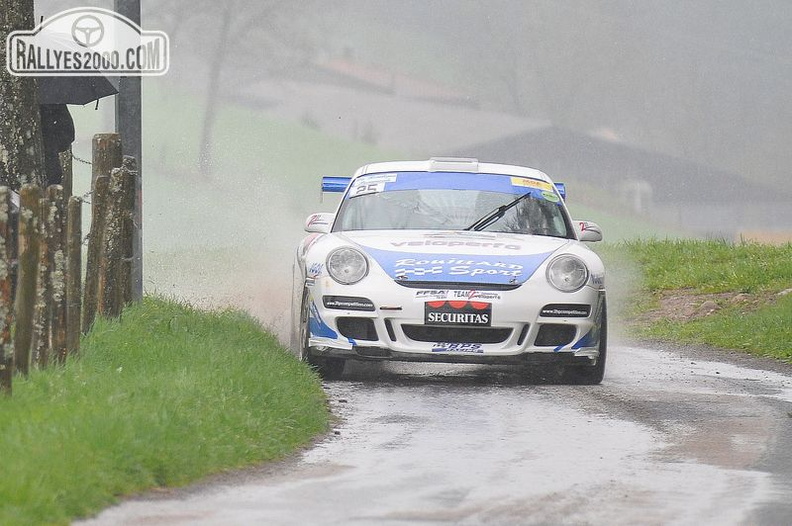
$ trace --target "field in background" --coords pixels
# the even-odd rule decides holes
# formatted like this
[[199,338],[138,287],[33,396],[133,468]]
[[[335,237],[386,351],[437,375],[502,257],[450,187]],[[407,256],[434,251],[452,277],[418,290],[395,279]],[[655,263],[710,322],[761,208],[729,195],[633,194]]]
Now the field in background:
[[[318,189],[321,175],[346,175],[365,163],[405,158],[407,154],[330,136],[306,124],[273,119],[263,110],[226,102],[217,110],[213,172],[210,179],[201,178],[197,171],[198,146],[202,121],[203,100],[161,80],[144,81],[144,290],[187,300],[201,306],[233,305],[249,310],[282,339],[286,339],[293,251],[303,235],[303,221],[310,212],[334,210],[337,199],[328,195],[322,200]],[[603,226],[607,240],[614,241],[650,235],[664,236],[673,234],[658,231],[656,225],[633,218],[626,222],[618,215],[575,202],[575,188],[570,188],[572,195],[570,206],[577,218],[595,220]],[[74,150],[77,156],[89,160],[92,134],[108,131],[112,122],[104,113],[113,109],[107,98],[100,102],[100,111],[94,111],[93,106],[73,107],[78,137]],[[87,193],[90,179],[90,166],[75,162],[75,193]]]

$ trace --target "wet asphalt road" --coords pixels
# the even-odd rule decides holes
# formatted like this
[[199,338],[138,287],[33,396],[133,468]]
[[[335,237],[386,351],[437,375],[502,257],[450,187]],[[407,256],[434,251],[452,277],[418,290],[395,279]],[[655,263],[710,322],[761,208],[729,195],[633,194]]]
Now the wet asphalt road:
[[354,366],[343,380],[325,384],[332,408],[340,417],[333,433],[313,447],[287,461],[219,479],[182,491],[136,499],[106,511],[84,525],[151,525],[346,524],[365,525],[504,524],[714,524],[792,524],[792,366],[703,351],[668,351],[612,346],[605,380],[601,386],[569,386],[523,381],[509,369],[477,366],[399,364]]

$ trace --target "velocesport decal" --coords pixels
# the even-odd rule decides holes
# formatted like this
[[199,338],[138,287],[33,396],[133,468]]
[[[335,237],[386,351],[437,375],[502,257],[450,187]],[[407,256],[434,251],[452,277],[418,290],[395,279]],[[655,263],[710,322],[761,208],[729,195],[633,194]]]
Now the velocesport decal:
[[363,246],[364,250],[375,260],[392,279],[443,282],[509,284],[521,284],[528,280],[543,262],[550,256],[552,252],[520,256],[504,255],[476,255],[409,253],[382,250]]
[[425,240],[391,241],[390,244],[395,247],[416,246],[432,246],[463,247],[490,248],[500,248],[508,250],[519,250],[523,247],[518,244],[513,244],[498,242],[479,241],[452,239],[427,239]]

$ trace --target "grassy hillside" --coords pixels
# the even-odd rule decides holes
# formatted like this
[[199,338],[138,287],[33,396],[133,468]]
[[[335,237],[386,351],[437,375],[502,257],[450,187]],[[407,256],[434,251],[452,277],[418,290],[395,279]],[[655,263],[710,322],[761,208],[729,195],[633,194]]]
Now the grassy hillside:
[[315,374],[289,354],[249,316],[236,311],[200,312],[184,305],[150,298],[126,310],[120,321],[100,320],[84,341],[79,359],[70,359],[65,367],[33,371],[28,380],[16,379],[12,398],[0,398],[0,446],[3,475],[0,480],[0,525],[68,524],[74,517],[94,513],[122,496],[154,487],[183,485],[212,473],[283,457],[328,428],[328,418],[324,396]]
[[654,240],[650,241],[633,241],[598,247],[609,266],[609,282],[621,304],[621,318],[629,324],[629,331],[634,336],[708,345],[726,349],[740,350],[792,361],[792,244],[770,246],[751,243],[732,244],[722,241]]

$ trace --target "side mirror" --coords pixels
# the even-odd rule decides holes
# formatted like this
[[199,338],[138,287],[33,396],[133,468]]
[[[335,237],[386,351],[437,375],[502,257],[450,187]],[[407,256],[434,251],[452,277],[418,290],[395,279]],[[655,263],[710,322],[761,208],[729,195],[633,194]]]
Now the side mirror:
[[307,218],[305,222],[304,231],[311,233],[329,233],[334,219],[334,213],[314,213]]
[[581,241],[594,242],[601,241],[603,238],[602,230],[600,226],[593,222],[589,221],[574,221],[578,234],[578,239]]

